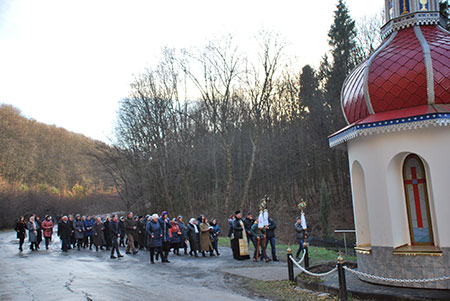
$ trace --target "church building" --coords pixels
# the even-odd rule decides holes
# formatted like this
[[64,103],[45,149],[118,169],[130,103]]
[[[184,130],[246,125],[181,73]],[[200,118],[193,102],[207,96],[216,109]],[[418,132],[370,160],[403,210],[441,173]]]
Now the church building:
[[[440,13],[438,0],[386,0],[385,24],[382,28],[383,44],[347,77],[341,92],[341,104],[348,126],[329,137],[330,146],[346,148],[348,153],[357,243],[356,250],[359,271],[378,276],[401,279],[420,279],[450,276],[450,33],[444,29],[445,21]],[[397,286],[443,289],[450,289],[450,280],[418,283],[396,283],[362,277],[364,281]]]

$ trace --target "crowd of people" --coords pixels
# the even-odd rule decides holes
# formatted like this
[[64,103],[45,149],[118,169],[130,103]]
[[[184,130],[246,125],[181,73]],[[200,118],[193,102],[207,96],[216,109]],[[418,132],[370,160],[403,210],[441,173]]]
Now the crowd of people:
[[[45,216],[43,221],[33,213],[26,222],[23,216],[18,219],[15,229],[19,240],[19,249],[22,253],[27,231],[31,251],[39,251],[41,242],[45,239],[45,248],[48,249],[54,233],[55,225],[57,229],[56,233],[61,241],[61,251],[66,252],[72,249],[77,249],[102,250],[110,251],[110,258],[114,259],[123,257],[119,247],[126,248],[126,254],[136,255],[140,250],[149,250],[151,264],[160,259],[164,263],[168,263],[171,249],[175,255],[180,255],[180,249],[184,251],[184,255],[188,255],[195,257],[220,255],[218,247],[218,239],[221,231],[214,217],[209,221],[205,216],[201,215],[197,218],[191,218],[188,224],[184,223],[182,216],[170,219],[166,210],[160,214],[156,214],[144,216],[134,216],[132,212],[120,217],[115,214],[111,216],[96,216],[66,215],[56,218],[56,225],[51,216]],[[258,218],[254,219],[250,211],[243,220],[241,212],[237,210],[228,220],[228,236],[230,240],[234,259],[241,260],[250,259],[249,246],[251,241],[254,247],[253,260],[277,261],[275,232],[277,225],[271,217],[268,218],[268,225],[262,228],[258,228]],[[301,227],[299,217],[294,225],[299,245],[298,256],[303,247],[306,231]],[[267,255],[266,249],[270,242],[272,259]]]
[[187,226],[183,221],[183,217],[179,216],[170,220],[165,210],[160,215],[156,214],[144,216],[134,216],[131,211],[125,217],[116,215],[103,217],[97,216],[66,215],[61,217],[57,217],[58,222],[54,224],[52,216],[46,216],[42,222],[39,217],[33,214],[26,222],[23,216],[18,219],[15,229],[19,240],[19,250],[23,252],[23,245],[28,232],[31,252],[39,250],[41,242],[45,238],[45,246],[47,250],[55,230],[61,241],[61,251],[66,252],[72,249],[86,249],[99,251],[104,250],[110,251],[112,260],[122,256],[119,247],[126,248],[126,254],[137,254],[139,250],[149,249],[150,253],[150,259],[152,263],[160,258],[162,262],[169,262],[168,257],[171,249],[175,255],[180,255],[180,248],[186,254],[196,257],[203,256],[207,253],[211,256],[220,255],[218,248],[218,238],[221,231],[215,218],[210,221],[202,214],[197,218],[191,218]]

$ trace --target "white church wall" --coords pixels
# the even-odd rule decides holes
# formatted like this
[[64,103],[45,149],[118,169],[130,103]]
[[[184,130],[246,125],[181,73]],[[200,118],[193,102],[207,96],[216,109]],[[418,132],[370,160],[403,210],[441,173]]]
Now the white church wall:
[[347,143],[348,148],[349,162],[359,161],[364,171],[366,185],[367,203],[372,245],[396,247],[406,243],[410,243],[402,175],[402,164],[406,155],[412,153],[416,154],[423,159],[428,177],[428,189],[434,236],[439,247],[450,247],[450,235],[439,235],[439,228],[446,232],[450,227],[450,196],[448,188],[450,184],[450,130],[446,127],[431,127],[397,132],[377,134],[353,139]]
[[357,246],[366,246],[371,244],[371,239],[368,209],[365,178],[364,172],[361,165],[358,161],[354,161],[351,167],[351,179],[353,202],[353,206],[355,221],[355,225],[357,241]]
[[382,152],[374,152],[370,150],[377,148],[371,135],[370,137],[361,137],[348,142],[348,147],[349,161],[352,162],[358,161],[361,165],[365,173],[366,190],[367,200],[367,205],[370,229],[372,229],[371,234],[371,244],[378,246],[392,246],[391,220],[390,216],[387,192],[385,182],[385,172],[380,167],[379,161],[383,161],[382,156]]

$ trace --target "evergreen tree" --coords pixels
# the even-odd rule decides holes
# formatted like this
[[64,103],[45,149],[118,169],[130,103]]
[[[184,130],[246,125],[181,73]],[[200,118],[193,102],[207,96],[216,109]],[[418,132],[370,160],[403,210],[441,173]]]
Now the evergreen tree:
[[357,41],[356,39],[357,33],[354,20],[350,17],[348,8],[343,0],[339,0],[337,6],[334,16],[334,21],[328,33],[329,40],[328,41],[331,48],[332,63],[327,67],[323,61],[321,68],[322,76],[325,80],[324,86],[326,95],[326,100],[332,111],[332,115],[330,121],[332,125],[331,131],[341,128],[345,125],[341,110],[340,101],[340,95],[341,89],[346,77],[352,70],[360,59],[357,54]]
[[319,82],[317,78],[315,70],[309,65],[303,66],[302,72],[300,76],[300,100],[302,104],[306,107],[312,118],[317,117],[322,110],[323,106],[323,102],[319,88]]

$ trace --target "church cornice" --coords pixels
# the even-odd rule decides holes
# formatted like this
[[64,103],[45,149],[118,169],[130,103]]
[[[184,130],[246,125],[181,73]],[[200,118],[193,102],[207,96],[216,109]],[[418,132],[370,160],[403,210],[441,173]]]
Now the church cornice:
[[441,15],[439,11],[432,11],[428,12],[417,12],[408,14],[391,20],[387,23],[381,28],[381,32],[383,39],[384,39],[394,32],[408,27],[424,25],[440,25],[445,27],[446,22],[442,15]]
[[392,132],[411,130],[430,127],[439,127],[450,126],[450,113],[435,113],[431,114],[427,114],[418,116],[375,122],[358,124],[353,125],[341,132],[339,132],[329,138],[329,143],[330,147],[334,147],[358,137]]

